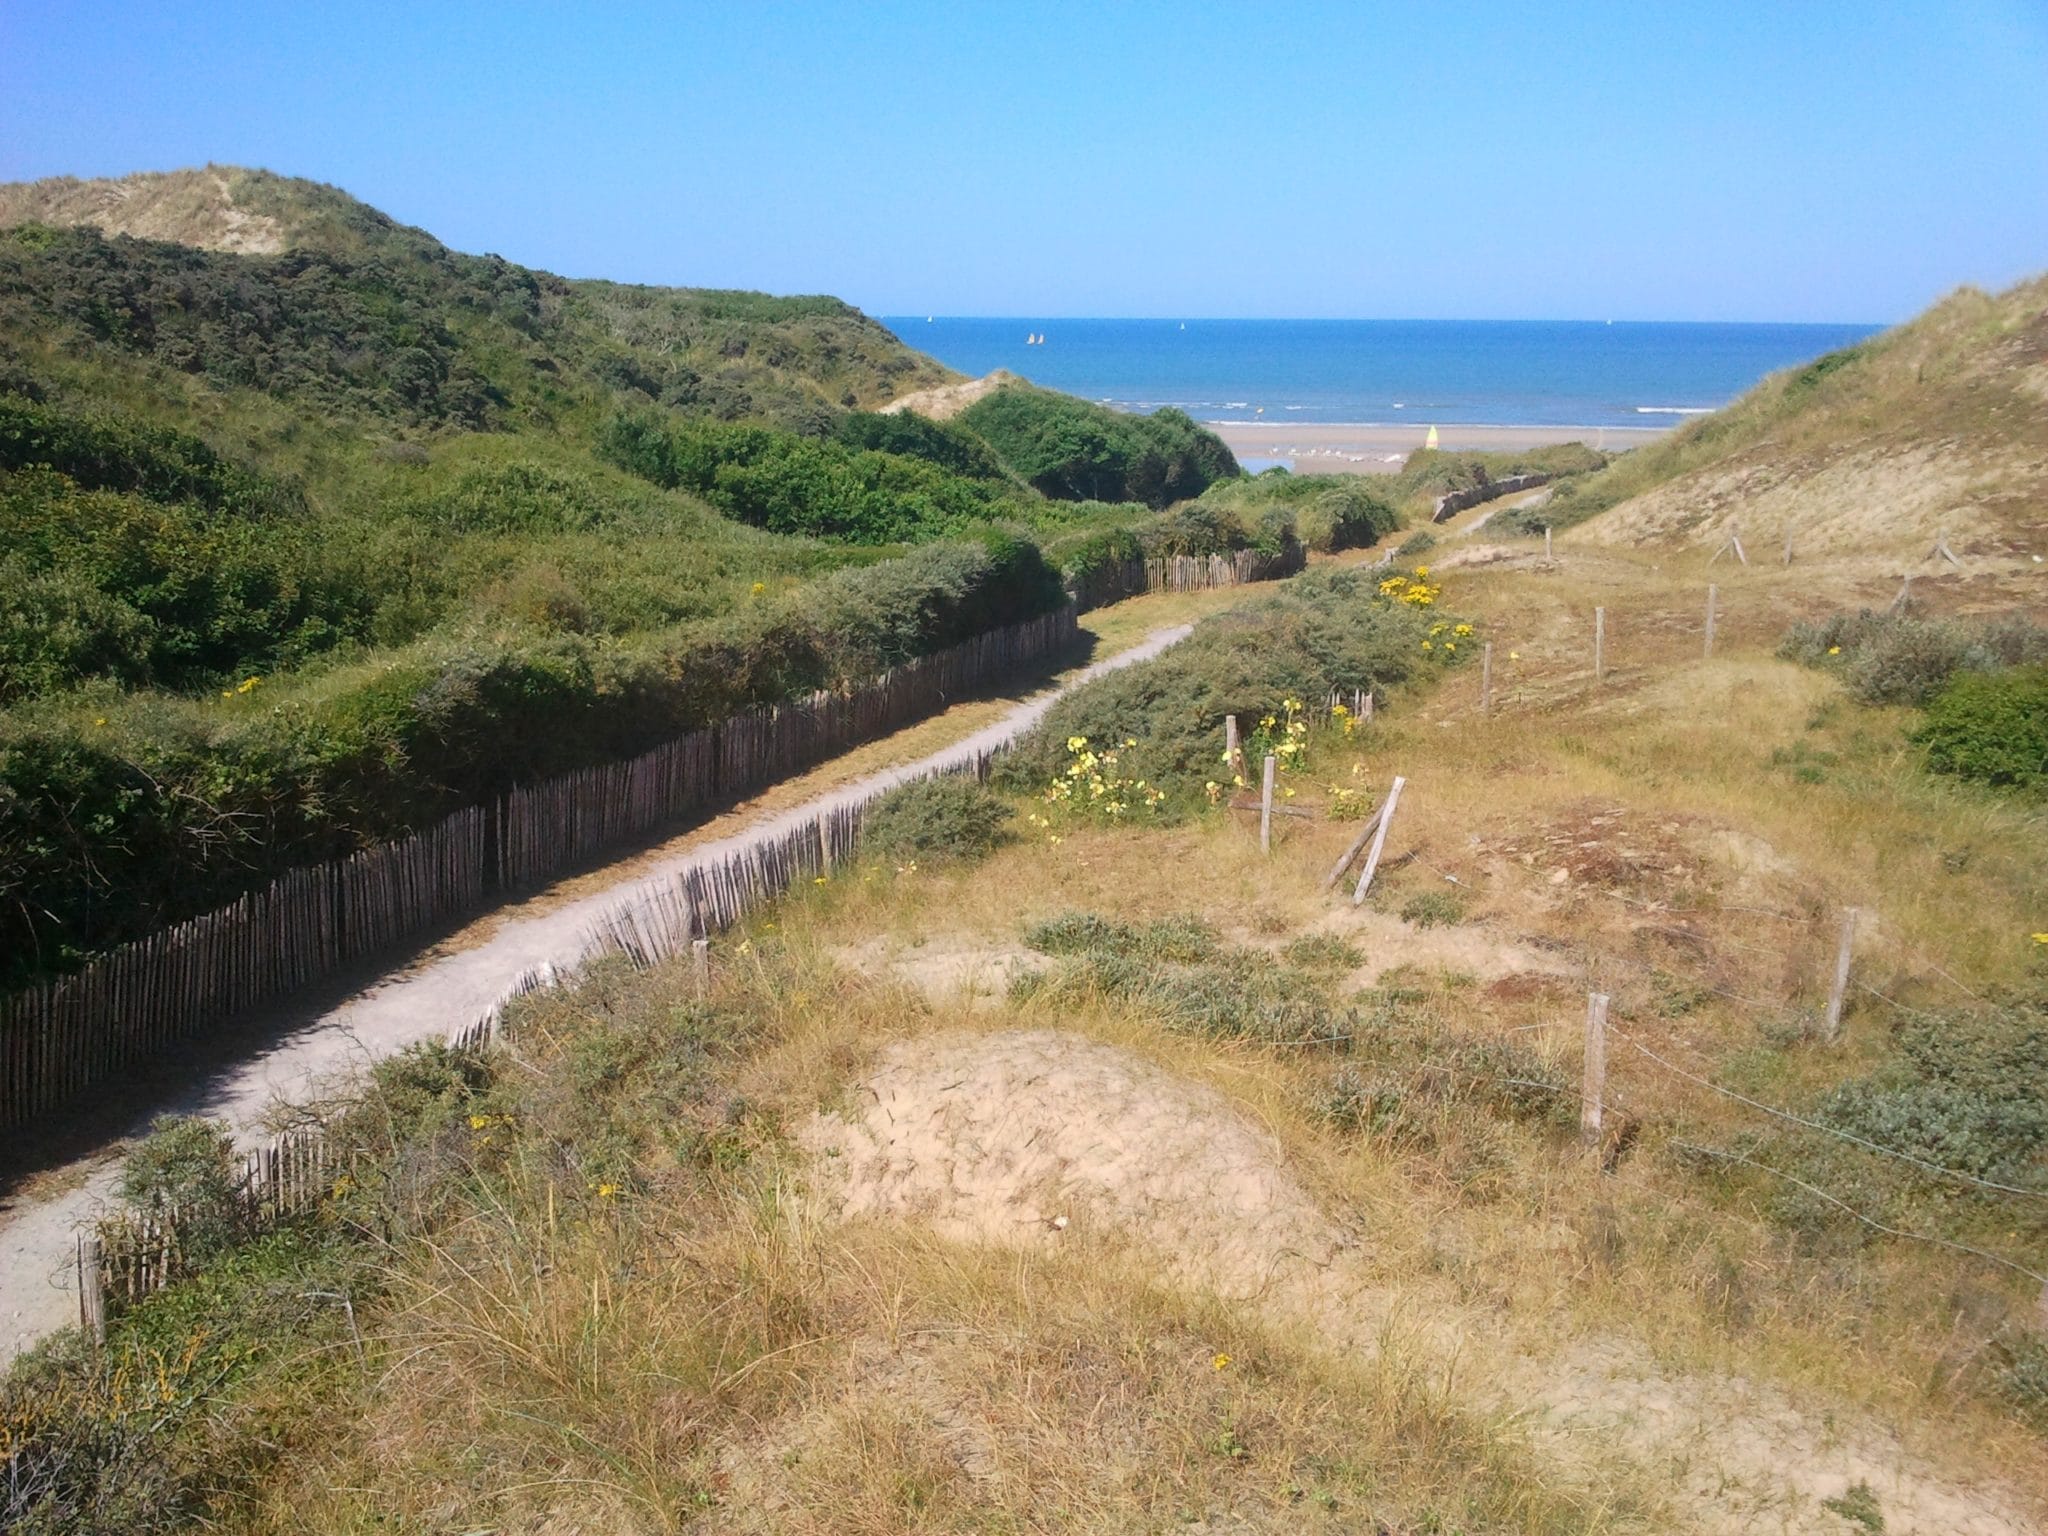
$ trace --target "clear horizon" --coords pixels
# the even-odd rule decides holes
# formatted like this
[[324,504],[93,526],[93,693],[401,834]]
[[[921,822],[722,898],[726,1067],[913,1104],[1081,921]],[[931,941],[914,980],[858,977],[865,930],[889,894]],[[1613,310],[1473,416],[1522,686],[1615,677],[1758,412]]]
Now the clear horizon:
[[542,6],[295,8],[113,3],[0,7],[0,179],[113,175],[222,162],[329,182],[450,244],[576,277],[840,296],[871,314],[1188,319],[1482,318],[1894,324],[1966,283],[1997,290],[2048,268],[2048,10],[2030,0],[1704,11],[1594,3],[1562,17],[1492,0],[1450,13],[1314,2],[1264,8],[1054,4],[1019,12],[792,2],[739,10],[622,5],[588,16]]

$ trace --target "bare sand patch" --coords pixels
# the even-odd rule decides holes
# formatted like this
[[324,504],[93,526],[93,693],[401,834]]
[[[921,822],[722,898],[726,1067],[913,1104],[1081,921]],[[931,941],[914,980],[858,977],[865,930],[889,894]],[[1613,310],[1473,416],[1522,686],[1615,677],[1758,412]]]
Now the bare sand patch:
[[1054,1031],[1012,1031],[986,1035],[941,1035],[897,1044],[861,1087],[862,1106],[846,1115],[820,1116],[803,1132],[803,1142],[819,1156],[827,1190],[845,1215],[917,1218],[942,1235],[1012,1244],[1057,1243],[1067,1231],[1128,1235],[1159,1253],[1169,1271],[1235,1298],[1259,1294],[1287,1272],[1327,1265],[1346,1241],[1285,1169],[1276,1138],[1247,1124],[1217,1092],[1173,1077],[1128,1052]]

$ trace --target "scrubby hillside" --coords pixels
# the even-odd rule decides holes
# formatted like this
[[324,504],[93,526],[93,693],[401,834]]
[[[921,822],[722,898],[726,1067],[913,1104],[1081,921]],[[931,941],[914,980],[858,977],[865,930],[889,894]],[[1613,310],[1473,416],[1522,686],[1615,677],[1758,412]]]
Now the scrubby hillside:
[[1910,323],[1800,368],[1773,376],[1727,409],[1701,419],[1556,496],[1549,510],[1557,527],[1598,516],[1578,537],[1605,542],[1719,544],[1736,525],[1747,541],[1774,548],[1789,532],[1797,548],[1813,554],[1884,550],[1923,554],[1943,531],[1959,553],[2031,553],[2048,544],[2048,276],[1995,295],[1962,289]]

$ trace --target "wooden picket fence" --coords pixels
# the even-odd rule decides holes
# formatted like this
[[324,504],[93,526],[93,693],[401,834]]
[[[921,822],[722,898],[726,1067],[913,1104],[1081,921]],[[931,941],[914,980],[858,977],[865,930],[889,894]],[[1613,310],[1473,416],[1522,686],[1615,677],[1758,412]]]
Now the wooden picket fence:
[[120,947],[76,973],[0,1000],[0,1132],[28,1125],[174,1044],[477,909],[492,893],[524,889],[706,807],[757,789],[1068,648],[1078,637],[1077,610],[1071,606],[906,663],[857,688],[747,712],[626,761],[575,771],[463,810],[413,836],[291,872],[221,909]]
[[[76,1258],[81,1327],[102,1338],[108,1315],[179,1279],[191,1269],[179,1228],[199,1219],[249,1237],[303,1218],[332,1196],[344,1165],[323,1124],[312,1119],[248,1155],[225,1208],[191,1212],[174,1209],[106,1215],[77,1239]],[[578,965],[616,954],[642,970],[680,955],[806,880],[828,875],[857,856],[869,807],[889,791],[884,788],[855,804],[838,807],[782,833],[759,837],[721,861],[693,865],[673,880],[645,886],[609,908],[591,925]],[[562,979],[551,966],[520,974],[485,1014],[448,1032],[450,1049],[482,1052],[497,1039],[507,1004]],[[981,753],[950,770],[987,780],[994,754]]]
[[1228,587],[1254,582],[1281,579],[1305,568],[1306,549],[1291,543],[1275,555],[1251,550],[1205,556],[1173,556],[1148,559],[1140,558],[1100,567],[1068,588],[1078,608],[1084,610],[1149,591],[1189,591]]
[[81,1325],[96,1336],[103,1331],[107,1310],[130,1304],[179,1279],[190,1267],[180,1228],[195,1218],[242,1237],[273,1229],[312,1211],[332,1193],[338,1163],[323,1125],[311,1122],[277,1136],[266,1147],[246,1153],[240,1175],[222,1207],[188,1213],[174,1208],[108,1215],[77,1237],[76,1258]]

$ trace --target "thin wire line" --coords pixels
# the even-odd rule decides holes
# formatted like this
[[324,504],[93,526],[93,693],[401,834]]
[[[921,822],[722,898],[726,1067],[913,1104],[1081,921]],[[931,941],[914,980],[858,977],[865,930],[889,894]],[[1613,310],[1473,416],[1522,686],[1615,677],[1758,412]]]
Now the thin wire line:
[[2048,1276],[1996,1253],[1940,1237],[1891,1226],[1867,1215],[1819,1187],[1784,1171],[1741,1154],[1673,1139],[1668,1145],[1706,1156],[1747,1165],[1788,1181],[1836,1207],[1873,1229],[1888,1235],[1924,1242],[1985,1259],[2048,1286]]
[[1718,1085],[1671,1062],[1626,1033],[1614,1031],[1623,1042],[1668,1070],[1725,1097],[1735,1100],[1768,1115],[1811,1129],[1886,1156],[1895,1158],[1940,1176],[1983,1188],[2040,1199],[2048,1199],[2048,1191],[2010,1185],[1968,1174],[1795,1114]]

